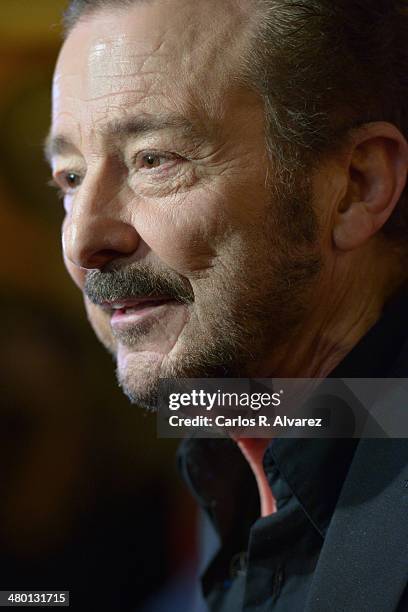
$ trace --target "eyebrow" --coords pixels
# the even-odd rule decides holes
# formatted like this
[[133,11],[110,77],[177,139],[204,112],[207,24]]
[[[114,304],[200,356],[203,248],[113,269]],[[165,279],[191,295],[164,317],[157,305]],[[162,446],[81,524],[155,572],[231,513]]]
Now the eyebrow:
[[[115,119],[107,123],[99,132],[103,136],[110,138],[128,138],[132,136],[138,136],[162,131],[168,129],[177,129],[186,137],[201,142],[205,139],[209,140],[209,133],[204,131],[200,126],[193,124],[190,120],[183,116],[176,114],[166,114],[164,115],[142,115],[134,117],[127,117],[123,119]],[[52,135],[50,132],[45,141],[44,148],[44,154],[49,163],[54,156],[72,153],[76,148],[73,142],[66,136],[62,134]]]
[[62,135],[52,136],[50,132],[46,138],[44,144],[44,155],[47,160],[50,164],[53,157],[58,155],[62,155],[69,152],[74,150],[74,146],[72,142],[66,137]]

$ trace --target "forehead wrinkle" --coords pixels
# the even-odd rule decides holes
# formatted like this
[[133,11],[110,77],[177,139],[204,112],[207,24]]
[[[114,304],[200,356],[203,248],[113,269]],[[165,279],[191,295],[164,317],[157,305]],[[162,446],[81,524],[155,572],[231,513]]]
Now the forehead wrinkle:
[[88,82],[82,97],[87,102],[102,100],[106,97],[136,93],[145,96],[152,86],[163,73],[163,65],[167,56],[162,50],[163,41],[154,44],[148,40],[144,41],[136,40],[126,33],[118,33],[117,37],[107,36],[100,37],[100,33],[96,40],[91,40],[85,54],[86,63],[79,69]]

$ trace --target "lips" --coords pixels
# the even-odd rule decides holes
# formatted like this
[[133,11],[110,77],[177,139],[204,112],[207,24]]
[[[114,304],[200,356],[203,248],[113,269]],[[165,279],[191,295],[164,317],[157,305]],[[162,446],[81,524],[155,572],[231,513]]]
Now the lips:
[[145,297],[109,302],[104,302],[103,307],[111,312],[112,316],[120,316],[122,315],[136,313],[145,308],[150,307],[155,307],[170,302],[174,301],[172,298],[164,296],[153,297],[149,296]]
[[165,310],[167,306],[178,304],[174,299],[167,296],[147,296],[144,297],[120,300],[120,301],[105,302],[102,306],[110,315],[112,328],[117,329],[125,328],[136,325],[149,316],[157,314]]

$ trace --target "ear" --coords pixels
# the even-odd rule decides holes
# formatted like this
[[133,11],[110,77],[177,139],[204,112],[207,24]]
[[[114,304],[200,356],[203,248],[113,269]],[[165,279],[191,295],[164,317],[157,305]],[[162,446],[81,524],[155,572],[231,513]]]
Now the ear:
[[408,161],[408,143],[396,126],[385,122],[375,122],[366,124],[353,132],[351,143],[346,159],[348,184],[346,194],[337,207],[333,232],[334,243],[338,249],[345,251],[353,250],[367,242],[369,238],[379,231],[391,215],[399,200],[407,181]]

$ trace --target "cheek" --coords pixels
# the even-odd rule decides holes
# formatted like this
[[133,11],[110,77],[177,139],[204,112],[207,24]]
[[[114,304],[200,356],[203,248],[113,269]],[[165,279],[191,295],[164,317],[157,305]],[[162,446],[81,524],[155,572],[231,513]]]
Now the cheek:
[[188,275],[211,268],[214,260],[220,253],[226,240],[228,226],[223,198],[207,192],[202,191],[187,195],[182,199],[162,201],[140,208],[134,219],[134,224],[143,240],[160,259],[173,269],[184,275]]

